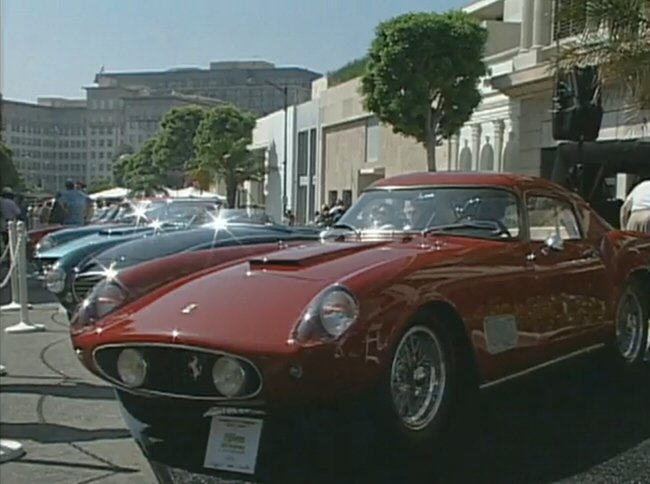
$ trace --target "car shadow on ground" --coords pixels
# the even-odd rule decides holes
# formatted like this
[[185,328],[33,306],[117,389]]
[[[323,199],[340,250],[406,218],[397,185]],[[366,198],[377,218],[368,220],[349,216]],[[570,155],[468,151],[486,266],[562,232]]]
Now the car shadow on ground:
[[[519,484],[549,482],[570,478],[608,461],[650,439],[650,386],[647,380],[624,381],[601,356],[561,366],[529,378],[486,391],[481,398],[481,423],[475,440],[466,444],[465,449],[450,456],[413,459],[397,455],[389,442],[383,442],[356,432],[339,433],[331,427],[326,430],[328,437],[321,440],[330,444],[319,445],[318,455],[302,456],[301,474],[307,469],[308,476],[285,476],[284,481],[319,483],[383,483],[406,482],[410,484],[452,483],[492,483],[515,482]],[[328,447],[332,452],[323,453]]]
[[87,430],[69,426],[49,423],[2,423],[0,426],[0,433],[3,438],[21,441],[26,440],[31,440],[43,444],[65,443],[76,442],[86,442],[102,440],[112,440],[130,438],[129,432],[123,428]]
[[46,384],[26,384],[22,383],[18,384],[7,383],[3,382],[0,386],[0,393],[29,394],[45,395],[75,399],[104,400],[115,400],[114,390],[109,387],[96,385],[80,382],[72,383]]

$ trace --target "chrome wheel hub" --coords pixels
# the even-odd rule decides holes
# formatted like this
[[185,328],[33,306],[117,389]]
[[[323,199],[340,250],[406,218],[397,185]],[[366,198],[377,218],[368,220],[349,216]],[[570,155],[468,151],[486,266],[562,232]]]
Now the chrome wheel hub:
[[391,394],[394,407],[403,425],[411,430],[419,430],[427,426],[436,416],[443,398],[446,387],[446,368],[441,344],[435,333],[426,327],[417,326],[410,329],[403,337],[399,344],[394,357],[391,369]]
[[624,295],[619,307],[617,314],[616,328],[617,348],[623,358],[628,361],[635,361],[644,350],[644,325],[648,323],[644,319],[643,309],[636,294],[632,292],[629,292]]

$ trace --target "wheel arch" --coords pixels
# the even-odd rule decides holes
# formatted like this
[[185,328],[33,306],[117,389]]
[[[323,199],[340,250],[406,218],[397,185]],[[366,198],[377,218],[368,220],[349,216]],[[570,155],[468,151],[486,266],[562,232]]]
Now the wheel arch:
[[457,349],[460,357],[459,365],[462,369],[467,371],[466,375],[471,379],[470,384],[478,386],[480,383],[480,373],[476,356],[465,322],[457,310],[450,302],[438,299],[439,300],[431,300],[422,304],[416,308],[409,321],[417,320],[421,318],[431,322],[438,320],[444,322],[446,327],[449,331],[453,346]]

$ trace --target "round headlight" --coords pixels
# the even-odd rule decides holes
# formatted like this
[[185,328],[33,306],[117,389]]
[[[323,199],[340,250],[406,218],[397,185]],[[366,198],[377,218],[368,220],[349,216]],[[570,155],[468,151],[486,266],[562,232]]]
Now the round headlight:
[[319,310],[319,314],[321,323],[326,332],[331,336],[336,338],[342,334],[356,321],[359,311],[358,305],[355,299],[347,290],[336,288],[325,293],[320,301]]
[[125,349],[119,354],[117,361],[117,371],[120,378],[125,385],[133,388],[141,386],[145,380],[147,372],[147,363],[140,351],[133,349]]
[[126,298],[124,291],[117,285],[106,281],[101,282],[92,291],[88,298],[89,302],[94,307],[93,316],[98,319],[101,318],[110,313],[123,304]]
[[47,289],[51,292],[58,294],[64,291],[65,287],[66,274],[63,269],[56,265],[46,273],[45,280],[45,284]]
[[56,245],[53,239],[49,236],[45,236],[35,245],[36,252],[43,252],[48,250],[52,248]]
[[214,365],[212,371],[212,376],[215,387],[220,393],[227,397],[233,397],[241,393],[246,380],[246,373],[243,367],[236,359],[226,356],[218,359]]

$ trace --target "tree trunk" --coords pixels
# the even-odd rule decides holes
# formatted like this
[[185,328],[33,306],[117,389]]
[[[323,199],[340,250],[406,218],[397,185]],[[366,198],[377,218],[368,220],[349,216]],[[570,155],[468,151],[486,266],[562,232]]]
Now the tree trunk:
[[230,179],[226,179],[226,197],[227,203],[229,208],[235,208],[237,193],[238,186],[235,180]]
[[427,167],[429,172],[436,172],[436,145],[437,147],[436,130],[437,120],[431,108],[427,113],[426,126],[425,125],[426,133],[425,149],[427,154]]

